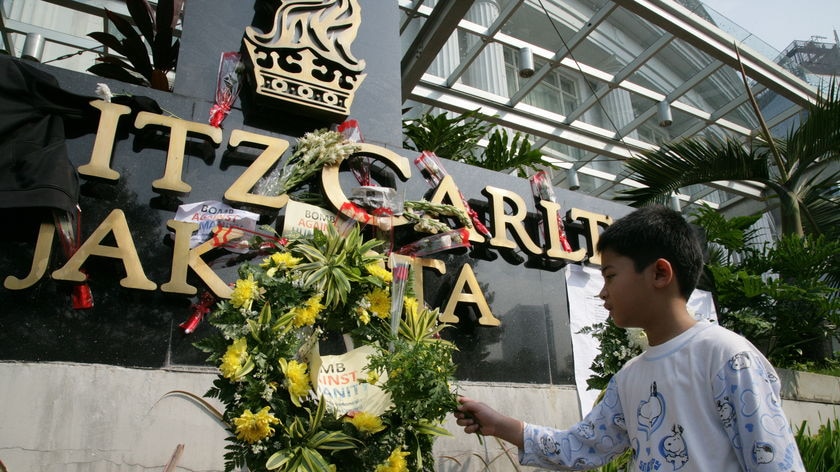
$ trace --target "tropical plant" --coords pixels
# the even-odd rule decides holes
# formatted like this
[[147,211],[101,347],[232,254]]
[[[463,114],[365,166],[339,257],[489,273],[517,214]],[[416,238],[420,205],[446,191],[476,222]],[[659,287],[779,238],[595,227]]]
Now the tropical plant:
[[[403,122],[404,148],[419,151],[431,151],[441,157],[494,171],[504,171],[515,169],[519,177],[525,178],[528,174],[527,169],[536,170],[545,167],[556,167],[549,162],[543,160],[541,151],[533,148],[528,138],[517,131],[511,138],[505,130],[495,129],[490,133],[491,126],[475,109],[451,118],[445,113],[434,115],[428,113],[415,120],[407,120]],[[487,146],[480,152],[479,140],[490,132]]]
[[478,141],[489,132],[490,127],[489,123],[483,121],[477,110],[471,110],[450,119],[445,112],[438,115],[426,113],[417,119],[403,120],[404,148],[419,151],[431,151],[444,158],[452,160],[457,160],[472,157],[478,148]]
[[[828,275],[840,273],[840,242],[821,236],[782,235],[775,244],[756,247],[752,242],[755,233],[748,228],[758,219],[758,215],[728,219],[707,206],[701,206],[694,215],[694,223],[705,229],[710,257],[706,267],[706,274],[716,301],[718,317],[721,324],[745,336],[758,346],[773,363],[780,367],[797,368],[804,360],[811,361],[816,367],[830,363],[831,339],[840,339],[840,290],[829,282]],[[781,274],[795,274],[795,277],[782,277]]]
[[185,0],[159,0],[154,10],[147,0],[125,0],[132,22],[111,11],[106,10],[106,16],[117,29],[123,38],[121,39],[111,33],[103,32],[92,32],[87,35],[120,55],[104,55],[98,58],[97,63],[88,68],[89,72],[104,77],[166,91],[170,90],[167,73],[175,70],[181,41],[173,36]]
[[762,132],[762,139],[755,139],[745,145],[733,139],[693,138],[665,144],[658,148],[629,159],[625,164],[634,173],[629,177],[645,186],[618,193],[616,200],[626,201],[637,207],[652,203],[664,203],[668,195],[682,187],[698,184],[709,184],[716,181],[737,181],[750,182],[762,186],[769,195],[778,199],[781,217],[781,229],[784,234],[836,234],[840,217],[840,205],[837,164],[840,160],[840,91],[832,83],[826,94],[807,107],[807,116],[796,126],[791,128],[785,138],[773,138]]
[[538,150],[532,148],[530,141],[518,132],[510,139],[506,131],[496,129],[491,135],[481,158],[464,159],[465,163],[477,166],[491,170],[502,171],[509,169],[516,169],[518,177],[528,178],[527,168],[535,171],[543,167],[555,167],[550,163],[542,160],[542,153]]

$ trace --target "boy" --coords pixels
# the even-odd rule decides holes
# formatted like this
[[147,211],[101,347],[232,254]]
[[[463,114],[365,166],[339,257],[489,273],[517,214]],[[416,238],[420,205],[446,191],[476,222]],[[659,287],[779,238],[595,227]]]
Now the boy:
[[642,208],[616,221],[602,235],[596,249],[601,253],[604,285],[599,295],[616,326],[644,328],[651,346],[644,353],[628,362],[611,380],[602,399],[582,421],[566,431],[532,425],[504,415],[475,400],[461,396],[456,419],[465,432],[497,436],[519,447],[520,464],[563,470],[585,470],[602,466],[629,447],[633,450],[631,470],[644,471],[719,472],[740,471],[805,471],[791,429],[780,404],[778,376],[762,354],[748,341],[716,324],[696,321],[685,305],[696,285],[704,262],[698,235],[679,213],[661,206]]

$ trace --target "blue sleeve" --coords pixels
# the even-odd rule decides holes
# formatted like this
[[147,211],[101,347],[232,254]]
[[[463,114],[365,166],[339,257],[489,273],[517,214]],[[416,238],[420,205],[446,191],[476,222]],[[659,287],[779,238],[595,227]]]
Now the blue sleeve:
[[721,369],[716,376],[714,385],[715,401],[721,421],[738,457],[742,470],[752,472],[772,472],[805,471],[788,419],[781,407],[779,379],[774,370],[762,355],[756,352],[744,351],[733,356]]
[[567,430],[562,430],[541,426],[526,424],[524,434],[524,448],[519,452],[520,464],[558,470],[583,470],[604,465],[623,452],[630,446],[620,402],[615,384],[612,380],[608,386],[602,399],[582,421]]

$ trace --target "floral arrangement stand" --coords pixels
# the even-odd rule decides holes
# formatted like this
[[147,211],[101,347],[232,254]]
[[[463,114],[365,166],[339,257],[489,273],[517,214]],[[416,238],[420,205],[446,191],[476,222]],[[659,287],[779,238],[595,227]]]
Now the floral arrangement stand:
[[[250,470],[398,472],[434,470],[432,447],[436,437],[449,433],[440,424],[458,404],[450,383],[456,370],[451,356],[455,345],[440,338],[439,310],[429,309],[413,297],[411,278],[402,272],[397,279],[385,265],[386,257],[374,251],[381,241],[364,239],[357,227],[342,235],[331,225],[327,230],[305,238],[279,241],[261,262],[242,264],[230,298],[217,304],[207,320],[219,330],[195,345],[209,354],[208,361],[219,366],[219,375],[205,396],[219,399],[224,405],[223,419],[231,434],[225,457],[225,471],[246,467]],[[320,342],[336,335],[346,339],[350,351],[336,355],[320,356]]]

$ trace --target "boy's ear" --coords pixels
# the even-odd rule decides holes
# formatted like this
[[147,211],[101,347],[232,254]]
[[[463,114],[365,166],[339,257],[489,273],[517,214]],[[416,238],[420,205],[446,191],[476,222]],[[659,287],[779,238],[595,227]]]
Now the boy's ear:
[[654,277],[654,285],[659,288],[665,287],[674,280],[675,276],[673,268],[670,262],[663,258],[659,258],[653,263]]

